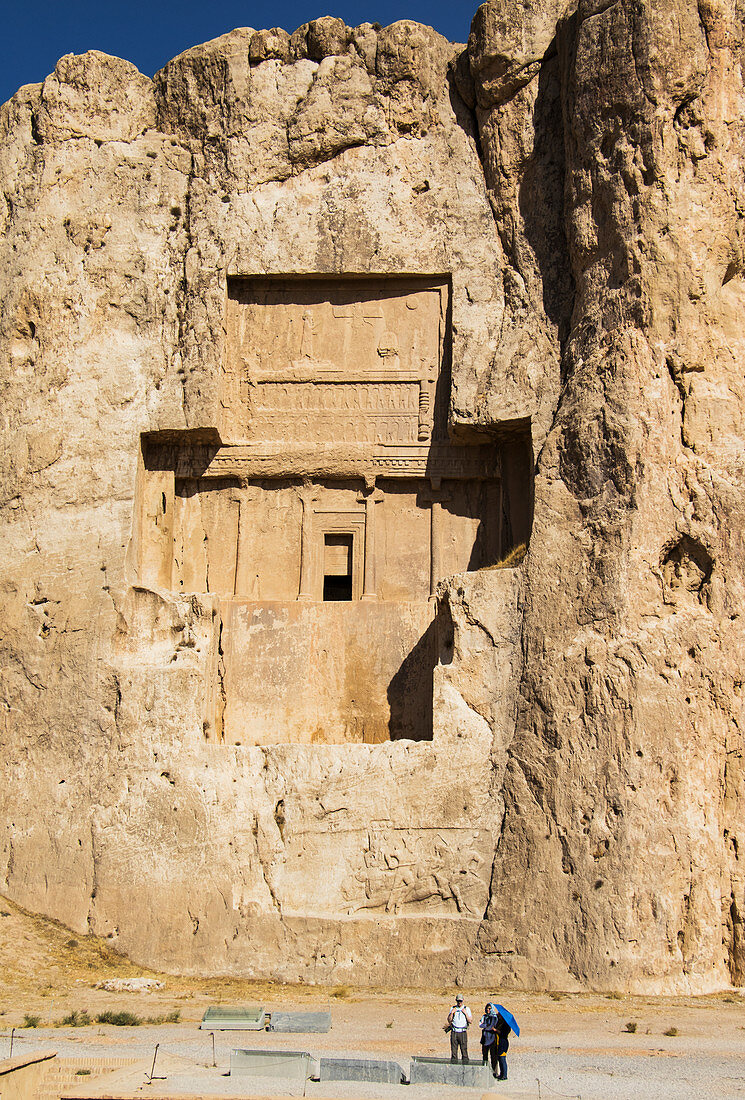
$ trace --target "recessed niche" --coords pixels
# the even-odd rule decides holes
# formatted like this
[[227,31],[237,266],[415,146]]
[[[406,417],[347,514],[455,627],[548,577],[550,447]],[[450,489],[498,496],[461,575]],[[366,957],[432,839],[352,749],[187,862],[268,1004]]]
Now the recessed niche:
[[664,584],[665,598],[667,602],[693,601],[704,602],[704,590],[711,578],[714,563],[710,554],[701,543],[684,534],[680,539],[667,545],[662,554],[660,567]]
[[324,534],[323,591],[323,602],[338,602],[351,601],[353,597],[352,564],[353,559],[353,534]]

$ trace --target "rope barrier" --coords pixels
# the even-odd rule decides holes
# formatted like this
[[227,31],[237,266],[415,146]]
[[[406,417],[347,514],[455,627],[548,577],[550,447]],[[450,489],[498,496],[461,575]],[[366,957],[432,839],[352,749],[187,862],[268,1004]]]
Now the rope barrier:
[[567,1094],[560,1092],[541,1082],[540,1078],[536,1078],[538,1086],[539,1100],[542,1100],[542,1087],[555,1096],[565,1098],[565,1100],[582,1100],[581,1095],[579,1094]]

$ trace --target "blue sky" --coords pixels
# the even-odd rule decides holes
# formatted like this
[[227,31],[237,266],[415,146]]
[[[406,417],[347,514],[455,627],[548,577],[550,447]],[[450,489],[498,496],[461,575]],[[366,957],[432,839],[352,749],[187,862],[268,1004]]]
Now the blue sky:
[[184,49],[220,35],[237,26],[267,27],[281,26],[290,31],[314,17],[326,14],[340,16],[349,26],[368,21],[386,25],[404,17],[428,24],[453,41],[465,41],[478,1],[416,0],[352,0],[330,4],[325,0],[278,0],[273,4],[262,4],[249,0],[183,0],[179,3],[157,0],[122,3],[117,0],[28,0],[6,4],[0,41],[0,103],[4,102],[24,83],[40,82],[53,69],[58,58],[66,53],[79,53],[96,49],[128,59],[149,76]]

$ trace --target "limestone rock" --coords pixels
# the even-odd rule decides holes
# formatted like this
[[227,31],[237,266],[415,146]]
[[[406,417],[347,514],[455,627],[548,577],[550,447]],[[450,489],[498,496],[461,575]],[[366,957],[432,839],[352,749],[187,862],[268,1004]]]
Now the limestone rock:
[[347,56],[333,56],[322,59],[306,97],[301,101],[288,129],[288,151],[291,162],[305,165],[330,159],[344,149],[385,139],[386,133],[385,121],[373,93],[373,86],[365,66]]
[[257,64],[272,59],[285,62],[289,59],[289,51],[290,35],[281,28],[274,28],[270,30],[259,30],[251,37],[249,49],[249,57],[252,64]]
[[[642,983],[648,988],[702,988],[742,978],[742,874],[730,838],[741,829],[742,811],[731,812],[742,795],[741,720],[736,653],[743,645],[736,605],[743,587],[742,558],[731,537],[743,524],[742,457],[732,446],[733,408],[742,409],[743,391],[730,366],[743,338],[730,319],[742,296],[738,256],[741,220],[735,195],[743,169],[731,137],[742,125],[742,89],[736,32],[707,42],[695,5],[676,3],[638,9],[622,3],[600,11],[586,5],[560,28],[558,65],[562,84],[567,243],[575,286],[572,322],[562,362],[565,387],[536,475],[536,511],[526,584],[526,661],[516,732],[506,783],[507,811],[482,946],[491,952],[514,951],[526,959],[526,979],[552,955],[559,970],[572,958],[563,981]],[[697,401],[721,402],[725,388],[730,396],[718,406],[716,443],[699,415]],[[533,869],[520,896],[497,888],[526,866]],[[569,583],[559,582],[553,563],[576,561]],[[515,934],[527,910],[534,916],[528,934]],[[557,934],[558,910],[561,948],[546,952],[546,943]],[[704,144],[688,141],[690,127]]]
[[326,58],[343,55],[347,50],[350,38],[350,32],[343,20],[328,15],[309,22],[306,39],[308,56],[311,60],[321,62]]
[[722,3],[521,4],[488,2],[476,13],[467,50],[410,21],[352,28],[325,16],[288,33],[242,28],[181,54],[150,81],[126,62],[96,52],[62,59],[44,84],[25,86],[0,111],[0,372],[3,388],[0,506],[1,888],[21,905],[102,935],[141,963],[187,972],[315,982],[506,985],[698,992],[742,983],[745,970],[742,701],[745,486],[742,14]]
[[146,992],[150,992],[164,988],[164,983],[160,980],[139,977],[126,979],[120,978],[108,979],[104,981],[97,983],[95,987],[111,992],[132,992],[137,993]]
[[40,141],[53,143],[72,138],[87,138],[100,141],[131,141],[155,124],[155,109],[152,82],[128,62],[110,57],[97,51],[90,51],[82,56],[68,55],[60,59],[53,73],[44,82],[41,89],[41,101],[36,116],[36,126]]
[[468,54],[471,70],[477,89],[479,106],[494,107],[506,102],[537,77],[550,51],[555,49],[556,24],[571,13],[577,7],[573,0],[555,0],[547,4],[516,4],[506,0],[489,0],[478,8],[472,24],[468,47]]

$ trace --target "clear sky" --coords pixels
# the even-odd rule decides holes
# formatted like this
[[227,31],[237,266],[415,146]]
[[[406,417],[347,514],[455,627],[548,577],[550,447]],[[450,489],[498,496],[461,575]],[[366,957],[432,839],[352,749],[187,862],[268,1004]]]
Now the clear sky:
[[151,75],[173,57],[189,47],[218,36],[240,25],[258,28],[281,26],[291,32],[299,25],[323,14],[340,16],[349,25],[375,21],[383,25],[405,18],[429,24],[450,40],[465,42],[478,0],[389,0],[334,0],[333,6],[326,0],[277,0],[273,3],[259,3],[254,0],[182,0],[178,4],[169,0],[131,0],[130,4],[114,0],[13,0],[5,5],[0,38],[0,103],[5,102],[22,84],[43,81],[61,55],[95,49],[131,60],[145,74]]

